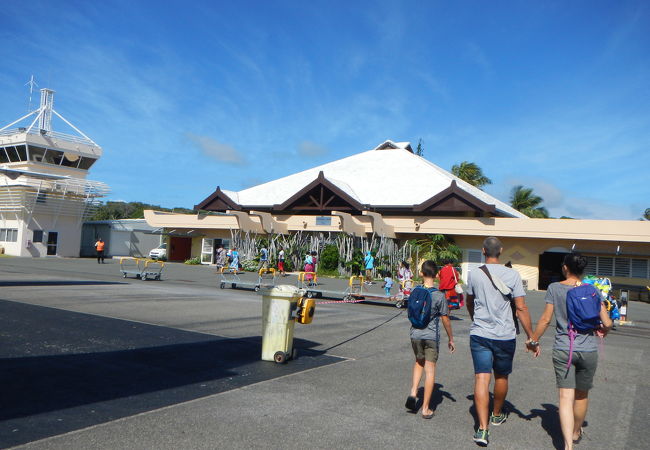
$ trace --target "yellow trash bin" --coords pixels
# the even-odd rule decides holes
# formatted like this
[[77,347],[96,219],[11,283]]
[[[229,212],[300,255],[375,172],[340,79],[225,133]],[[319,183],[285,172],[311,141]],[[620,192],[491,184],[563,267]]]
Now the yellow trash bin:
[[295,286],[287,285],[279,285],[268,289],[264,289],[262,293],[263,297],[262,306],[262,360],[284,363],[293,356],[293,336],[295,321],[294,313],[297,307],[297,303],[300,298],[300,292]]

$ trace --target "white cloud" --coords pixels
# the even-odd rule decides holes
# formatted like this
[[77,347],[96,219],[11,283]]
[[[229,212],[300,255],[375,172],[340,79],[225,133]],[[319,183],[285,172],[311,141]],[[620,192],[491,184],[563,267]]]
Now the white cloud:
[[204,155],[215,159],[226,164],[241,165],[246,163],[244,155],[239,151],[230,145],[223,143],[221,143],[207,136],[195,135],[191,133],[187,133],[188,139],[198,146]]
[[324,147],[314,143],[310,141],[302,141],[298,146],[298,155],[306,157],[316,157],[324,155],[328,153],[328,150]]

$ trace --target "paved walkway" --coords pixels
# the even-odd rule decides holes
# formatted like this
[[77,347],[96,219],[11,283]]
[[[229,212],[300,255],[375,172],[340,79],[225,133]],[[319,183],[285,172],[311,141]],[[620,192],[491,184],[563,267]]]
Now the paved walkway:
[[[218,289],[218,278],[210,268],[169,264],[164,282],[121,279],[115,260],[99,266],[94,260],[1,258],[0,263],[0,316],[3,320],[0,336],[0,384],[3,390],[0,420],[0,447],[23,444],[28,448],[48,449],[93,448],[439,448],[476,448],[471,441],[473,423],[471,393],[473,376],[468,346],[469,321],[465,311],[458,312],[453,324],[458,350],[453,356],[443,351],[437,369],[434,420],[428,421],[404,411],[403,404],[408,391],[412,361],[405,312],[387,304],[319,304],[313,325],[296,326],[296,342],[301,358],[284,366],[259,361],[260,297],[249,290]],[[585,448],[646,448],[641,434],[650,415],[650,383],[647,377],[647,351],[650,334],[650,305],[632,303],[630,311],[635,327],[621,327],[609,336],[592,394]],[[560,445],[556,393],[550,355],[551,331],[542,339],[543,355],[534,361],[519,345],[508,401],[512,414],[507,423],[492,432],[491,449],[545,449]],[[543,293],[529,293],[528,302],[535,320],[543,309]],[[341,286],[346,282],[332,279],[326,285]]]

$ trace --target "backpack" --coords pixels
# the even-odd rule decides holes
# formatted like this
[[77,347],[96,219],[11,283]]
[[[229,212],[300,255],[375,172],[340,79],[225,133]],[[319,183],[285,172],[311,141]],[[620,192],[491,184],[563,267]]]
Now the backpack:
[[569,339],[569,356],[567,364],[567,370],[570,366],[572,361],[573,345],[577,334],[582,333],[587,333],[597,329],[600,324],[601,296],[600,291],[590,284],[581,284],[572,288],[568,291],[566,300],[568,321],[567,328]]
[[413,327],[419,329],[423,329],[427,327],[431,320],[432,304],[432,293],[438,289],[432,288],[425,288],[421,286],[417,286],[410,292],[408,303],[408,317]]

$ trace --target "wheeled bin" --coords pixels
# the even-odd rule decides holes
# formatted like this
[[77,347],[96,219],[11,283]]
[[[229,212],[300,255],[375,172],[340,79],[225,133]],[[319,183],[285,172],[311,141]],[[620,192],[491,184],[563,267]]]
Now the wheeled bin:
[[292,285],[280,285],[262,290],[263,299],[262,304],[262,360],[271,361],[278,363],[283,363],[295,356],[293,345],[294,322],[305,323],[310,323],[314,313],[315,303],[310,299],[308,303],[302,296],[304,292]]

